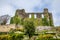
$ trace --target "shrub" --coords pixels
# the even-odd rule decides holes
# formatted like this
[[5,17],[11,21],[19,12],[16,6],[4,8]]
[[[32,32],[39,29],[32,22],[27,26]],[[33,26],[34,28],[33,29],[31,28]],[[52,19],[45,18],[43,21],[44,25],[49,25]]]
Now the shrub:
[[10,36],[11,37],[12,36],[8,35],[1,35],[0,38],[0,40],[11,40]]
[[45,34],[43,35],[39,35],[37,40],[48,40],[54,37],[52,36],[54,35],[49,34]]
[[22,40],[23,36],[23,34],[15,34],[11,36],[11,39],[14,40]]
[[26,20],[24,24],[25,30],[25,34],[29,36],[29,38],[33,36],[35,32],[35,27],[33,23],[34,22],[30,20]]

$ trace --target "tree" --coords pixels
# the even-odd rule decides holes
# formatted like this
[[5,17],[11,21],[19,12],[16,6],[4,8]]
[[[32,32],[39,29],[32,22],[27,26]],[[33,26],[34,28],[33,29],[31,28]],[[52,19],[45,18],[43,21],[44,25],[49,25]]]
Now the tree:
[[43,25],[42,22],[42,18],[37,18],[32,22],[34,22],[34,26],[42,26]]
[[17,14],[14,18],[14,22],[16,26],[17,28],[18,26],[18,24],[20,23],[20,19]]
[[10,23],[10,24],[14,24],[13,23],[16,25],[16,28],[19,23],[20,25],[20,20],[21,20],[19,16],[17,15],[15,15],[15,16],[11,18]]
[[50,17],[50,21],[49,19],[50,26],[54,26],[53,23],[52,19]]
[[27,34],[29,37],[30,38],[34,35],[35,31],[35,27],[34,26],[33,21],[29,20],[31,21],[27,20],[24,22],[25,31],[26,29],[25,34]]
[[13,16],[10,21],[10,24],[13,24],[14,23],[13,18]]

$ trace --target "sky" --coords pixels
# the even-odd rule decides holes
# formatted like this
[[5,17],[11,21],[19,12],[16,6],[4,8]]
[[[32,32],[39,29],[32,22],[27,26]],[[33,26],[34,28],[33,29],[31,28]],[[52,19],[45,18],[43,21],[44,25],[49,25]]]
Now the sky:
[[60,0],[0,0],[0,16],[4,15],[8,15],[7,14],[12,17],[14,16],[16,10],[19,9],[25,9],[26,12],[43,12],[44,7],[45,8],[48,8],[49,12],[51,12],[53,16],[53,21],[55,26],[60,26]]

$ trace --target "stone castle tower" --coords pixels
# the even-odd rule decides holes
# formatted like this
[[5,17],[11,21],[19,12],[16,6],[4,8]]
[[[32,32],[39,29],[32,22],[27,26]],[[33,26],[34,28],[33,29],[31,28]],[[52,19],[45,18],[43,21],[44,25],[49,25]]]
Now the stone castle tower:
[[44,8],[44,11],[40,13],[36,12],[38,13],[31,12],[33,13],[26,13],[24,9],[18,9],[16,10],[16,14],[14,15],[17,15],[23,18],[32,18],[32,14],[34,17],[34,18],[38,18],[38,19],[42,18],[42,19],[46,18],[47,22],[48,20],[49,26],[53,26],[53,22],[52,13],[49,12],[47,8]]

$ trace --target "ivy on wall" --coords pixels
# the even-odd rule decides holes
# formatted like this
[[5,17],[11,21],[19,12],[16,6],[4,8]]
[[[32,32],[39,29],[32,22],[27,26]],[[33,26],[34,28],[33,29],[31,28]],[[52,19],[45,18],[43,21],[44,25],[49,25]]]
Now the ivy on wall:
[[30,20],[31,21],[32,20],[35,26],[53,26],[52,21],[52,19],[49,19],[49,22],[47,16],[48,15],[44,15],[44,18],[34,18],[34,14],[33,13],[31,18],[24,18],[24,19],[17,15],[15,15],[15,16],[11,18],[10,24],[14,24],[13,23],[17,24],[24,25],[24,20],[27,20],[25,21]]

